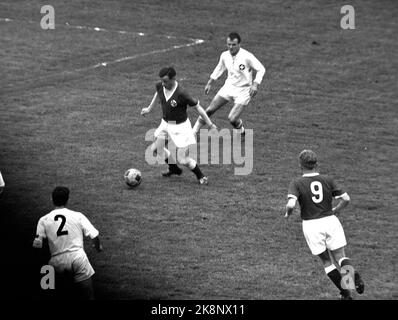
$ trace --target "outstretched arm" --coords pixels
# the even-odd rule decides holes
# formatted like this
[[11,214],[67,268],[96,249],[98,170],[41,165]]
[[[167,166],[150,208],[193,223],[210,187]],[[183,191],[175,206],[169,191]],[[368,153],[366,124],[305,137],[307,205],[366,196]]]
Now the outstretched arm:
[[226,69],[223,58],[221,55],[219,61],[217,65],[210,76],[210,77],[205,87],[205,94],[208,95],[211,89],[211,86],[215,80],[216,80],[223,74]]
[[146,116],[144,115],[152,111],[153,107],[155,106],[158,95],[156,91],[149,106],[145,108],[144,107],[141,111],[141,115]]

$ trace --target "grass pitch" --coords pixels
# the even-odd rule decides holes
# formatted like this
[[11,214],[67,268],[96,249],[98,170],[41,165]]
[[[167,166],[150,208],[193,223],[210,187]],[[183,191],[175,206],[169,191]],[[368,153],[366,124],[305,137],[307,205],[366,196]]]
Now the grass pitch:
[[[31,248],[38,218],[51,210],[50,195],[55,185],[66,185],[72,190],[68,208],[85,213],[99,230],[104,244],[104,251],[98,255],[87,245],[89,258],[95,270],[97,299],[336,299],[338,294],[332,283],[326,278],[320,262],[310,254],[302,234],[297,213],[288,223],[282,220],[288,184],[299,172],[296,157],[303,148],[311,148],[319,154],[321,171],[332,175],[353,200],[340,217],[348,240],[347,253],[362,274],[366,284],[366,293],[358,299],[394,299],[398,297],[397,272],[397,142],[397,21],[398,7],[394,1],[364,1],[352,3],[356,11],[356,30],[342,30],[340,8],[346,3],[321,4],[317,1],[229,1],[227,6],[223,1],[68,1],[52,0],[55,11],[55,30],[41,30],[40,1],[6,1],[0,3],[0,18],[14,19],[0,22],[2,77],[0,81],[0,169],[6,182],[6,189],[0,197],[1,222],[5,247],[3,254],[9,297],[48,298],[51,294],[40,289],[40,269]],[[224,79],[220,80],[209,97],[202,90],[225,45],[225,36],[232,31],[238,31],[243,38],[242,46],[255,54],[268,70],[258,93],[243,115],[246,128],[254,129],[254,168],[249,176],[234,176],[234,165],[202,165],[211,183],[206,187],[198,186],[192,173],[185,169],[181,177],[165,179],[160,176],[161,167],[147,165],[144,156],[150,142],[145,141],[145,132],[158,126],[161,116],[159,108],[143,119],[140,109],[148,105],[154,93],[158,70],[163,66],[174,65],[181,83],[206,107]],[[123,182],[123,172],[132,166],[143,172],[143,183],[136,189],[128,189]],[[230,128],[227,118],[229,107],[225,107],[212,118],[219,128]],[[98,63],[133,56],[138,57],[103,67],[89,68]],[[204,39],[203,44],[184,47],[191,39]],[[77,29],[71,26],[101,27],[108,31]],[[198,115],[190,109],[190,118],[193,123]]]

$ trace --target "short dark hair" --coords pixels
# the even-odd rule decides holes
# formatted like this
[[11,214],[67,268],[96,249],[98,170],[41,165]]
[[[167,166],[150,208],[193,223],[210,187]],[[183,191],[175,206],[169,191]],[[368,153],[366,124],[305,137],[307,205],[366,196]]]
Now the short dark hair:
[[310,170],[314,169],[317,165],[317,157],[316,153],[311,150],[304,150],[300,152],[299,157],[299,162],[302,168]]
[[68,201],[69,197],[69,189],[66,187],[60,186],[58,186],[53,190],[52,195],[53,204],[56,206],[65,206]]
[[176,72],[174,68],[172,67],[164,67],[166,68],[162,68],[159,72],[159,77],[161,77],[161,78],[167,75],[169,78],[170,79],[174,78],[176,76]]
[[232,40],[237,39],[238,41],[239,44],[241,42],[241,38],[239,34],[236,32],[231,32],[228,36],[229,39]]

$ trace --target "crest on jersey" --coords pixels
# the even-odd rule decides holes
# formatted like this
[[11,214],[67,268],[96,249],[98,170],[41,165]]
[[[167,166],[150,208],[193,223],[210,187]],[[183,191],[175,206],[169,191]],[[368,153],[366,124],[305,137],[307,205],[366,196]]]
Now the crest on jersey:
[[245,69],[245,65],[244,64],[240,64],[239,67],[240,70],[244,70]]
[[170,104],[172,107],[176,107],[177,105],[177,104],[176,100],[172,99],[170,102]]

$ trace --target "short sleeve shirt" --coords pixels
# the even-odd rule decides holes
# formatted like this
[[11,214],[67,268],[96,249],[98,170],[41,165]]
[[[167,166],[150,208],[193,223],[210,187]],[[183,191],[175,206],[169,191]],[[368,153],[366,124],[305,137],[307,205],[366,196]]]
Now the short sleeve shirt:
[[47,238],[48,240],[50,252],[52,256],[65,252],[78,250],[83,248],[83,236],[89,237],[92,239],[98,236],[99,232],[82,213],[73,211],[66,208],[56,209],[41,218],[40,219],[37,226],[36,237],[33,246],[36,247],[41,247],[43,239]]
[[321,175],[318,173],[313,174],[308,174],[292,181],[289,186],[288,191],[288,198],[293,198],[298,201],[301,209],[301,218],[304,220],[316,219],[328,216],[333,215],[332,206],[333,198],[337,198],[343,195],[343,191],[338,187],[332,178],[325,175]]
[[162,82],[161,84],[160,82],[156,84],[156,90],[161,104],[163,115],[163,119],[168,122],[174,122],[178,124],[186,121],[188,117],[187,112],[187,106],[194,106],[198,104],[198,100],[194,98],[184,89],[178,84],[177,87],[171,97],[167,101],[164,94]]

